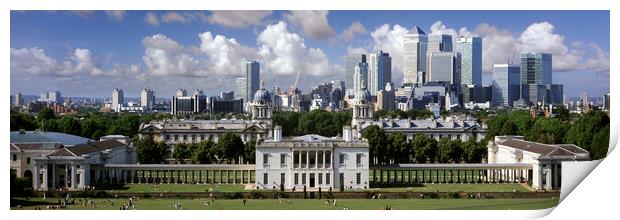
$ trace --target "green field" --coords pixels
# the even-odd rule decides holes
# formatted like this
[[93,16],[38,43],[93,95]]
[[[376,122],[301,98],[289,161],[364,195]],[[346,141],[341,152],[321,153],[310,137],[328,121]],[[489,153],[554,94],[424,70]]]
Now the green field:
[[457,183],[449,184],[430,184],[417,184],[412,187],[385,187],[371,188],[371,190],[376,190],[394,192],[405,192],[409,191],[414,192],[433,192],[437,191],[442,192],[529,192],[530,190],[524,186],[520,184],[509,183],[503,184],[461,184]]
[[[178,201],[181,205],[183,210],[217,210],[219,209],[230,210],[341,210],[346,208],[353,210],[378,210],[387,205],[397,210],[441,210],[445,209],[462,210],[522,210],[543,209],[552,207],[557,205],[559,198],[545,198],[543,199],[383,199],[379,200],[361,199],[338,199],[336,206],[325,204],[325,200],[307,199],[292,199],[289,205],[285,199],[282,203],[275,199],[268,199],[260,200],[248,199],[246,205],[243,205],[243,201],[238,199],[234,200],[215,200],[211,206],[205,205],[206,199],[141,199],[134,202],[136,210],[173,210],[172,204]],[[68,205],[67,210],[118,210],[123,202],[127,202],[127,199],[92,199],[96,203],[95,207],[89,206],[82,206],[81,202],[76,200],[76,204],[72,205]],[[21,199],[10,202],[24,205],[20,209],[11,205],[11,210],[31,210],[38,207],[46,210],[47,203],[55,203],[58,199],[50,199],[44,200],[40,198],[32,198],[29,200]],[[113,205],[111,201],[115,201]]]
[[240,184],[125,184],[122,188],[106,190],[106,191],[111,192],[124,192],[147,193],[152,193],[175,192],[210,192],[240,192],[244,191],[244,185]]

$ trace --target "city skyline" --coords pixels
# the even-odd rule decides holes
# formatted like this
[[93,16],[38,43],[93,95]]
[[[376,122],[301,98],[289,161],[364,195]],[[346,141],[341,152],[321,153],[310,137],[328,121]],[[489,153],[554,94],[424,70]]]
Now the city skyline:
[[[609,93],[609,32],[608,25],[587,26],[588,22],[609,23],[609,11],[545,11],[534,13],[526,11],[509,11],[500,13],[473,11],[444,12],[440,11],[273,11],[243,12],[246,18],[231,16],[240,11],[214,12],[193,11],[69,12],[24,11],[11,13],[11,95],[19,92],[26,95],[39,94],[44,91],[60,90],[65,96],[84,96],[109,97],[113,88],[121,88],[128,94],[138,94],[144,88],[151,88],[161,97],[170,97],[179,87],[189,90],[202,89],[208,95],[216,95],[223,91],[232,91],[235,87],[235,78],[244,77],[243,65],[246,61],[257,60],[261,63],[261,77],[268,88],[279,86],[284,89],[291,85],[298,71],[303,69],[299,86],[305,91],[319,83],[345,79],[343,56],[354,53],[371,53],[382,50],[392,56],[392,80],[397,87],[402,83],[403,35],[416,25],[428,34],[452,34],[453,43],[461,36],[481,36],[483,43],[483,85],[490,85],[492,65],[512,61],[517,65],[519,52],[547,52],[553,55],[553,83],[564,84],[566,96],[577,97],[583,92],[598,96]],[[305,23],[302,17],[311,17],[317,22]],[[93,25],[102,26],[97,29],[87,28]],[[458,19],[465,16],[469,19]]]

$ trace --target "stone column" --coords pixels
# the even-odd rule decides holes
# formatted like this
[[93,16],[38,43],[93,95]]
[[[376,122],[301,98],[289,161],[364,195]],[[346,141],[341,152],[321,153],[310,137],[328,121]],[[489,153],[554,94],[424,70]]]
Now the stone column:
[[322,156],[323,158],[322,163],[323,161],[322,168],[326,168],[326,160],[325,162],[326,156],[326,151],[323,151]]
[[306,151],[306,167],[304,168],[309,169],[310,167],[309,155],[310,151]]
[[34,190],[36,191],[39,187],[39,164],[35,164],[34,169],[33,177],[33,181],[32,185]]

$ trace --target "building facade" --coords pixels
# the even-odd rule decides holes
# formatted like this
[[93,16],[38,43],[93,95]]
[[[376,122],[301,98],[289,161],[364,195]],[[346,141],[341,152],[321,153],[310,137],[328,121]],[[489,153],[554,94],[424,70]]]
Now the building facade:
[[493,66],[492,97],[492,105],[496,106],[513,107],[513,102],[518,99],[520,77],[519,79],[520,69],[518,66],[514,66],[507,64],[494,64]]
[[117,111],[121,108],[124,103],[124,94],[122,89],[114,89],[112,95],[112,104],[111,108],[115,111]]
[[380,90],[384,90],[385,84],[391,82],[391,58],[388,53],[384,53],[383,51],[376,52],[378,53],[369,54],[368,59],[368,63],[367,88],[371,94],[374,94]]
[[236,98],[240,98],[244,100],[247,100],[246,97],[247,94],[246,87],[247,82],[245,77],[241,77],[243,78],[236,78],[235,82],[236,84],[235,90]]
[[149,112],[153,110],[153,107],[155,99],[155,95],[153,91],[149,89],[146,88],[142,90],[140,94],[140,105],[143,109],[145,111]]
[[482,39],[478,37],[462,37],[457,40],[456,47],[456,52],[461,54],[461,78],[460,83],[467,85],[482,85]]
[[422,80],[426,71],[426,67],[427,47],[428,39],[426,33],[419,28],[416,26],[406,34],[404,38],[404,57],[403,70],[404,74],[403,83],[421,83],[425,80]]
[[246,95],[244,99],[244,100],[251,101],[254,94],[259,88],[260,80],[260,64],[256,61],[250,61],[252,62],[247,62],[245,63],[246,87]]
[[452,84],[460,85],[460,55],[452,52],[434,52],[429,55],[428,69],[427,80],[429,82],[448,82]]
[[317,135],[308,135],[292,138],[281,138],[281,127],[275,126],[273,139],[259,142],[256,147],[256,187],[263,189],[280,189],[280,188],[301,190],[306,188],[312,191],[320,189],[327,191],[331,189],[335,190],[340,188],[347,189],[367,189],[369,185],[369,154],[367,141],[353,138],[351,127],[345,127],[343,131],[343,138],[328,138]]
[[587,151],[573,144],[559,144],[553,145],[527,141],[521,136],[495,136],[494,141],[489,142],[488,147],[488,164],[494,164],[501,163],[505,164],[510,163],[527,163],[533,166],[531,171],[511,172],[503,172],[498,174],[510,178],[515,177],[524,178],[532,181],[531,187],[538,190],[545,190],[560,189],[561,185],[562,161],[585,161],[590,159]]
[[360,63],[366,63],[366,55],[364,54],[354,54],[352,55],[348,55],[344,57],[344,61],[345,81],[345,88],[351,90],[353,90],[354,86],[354,79],[355,69],[359,64]]

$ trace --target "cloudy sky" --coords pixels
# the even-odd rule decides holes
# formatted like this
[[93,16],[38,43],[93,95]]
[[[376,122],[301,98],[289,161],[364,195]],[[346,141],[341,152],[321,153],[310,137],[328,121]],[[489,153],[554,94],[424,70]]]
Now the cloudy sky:
[[577,97],[584,91],[598,97],[609,92],[609,11],[604,11],[11,11],[11,52],[11,93],[38,94],[48,90],[60,90],[64,96],[81,96],[110,97],[113,88],[124,88],[126,97],[137,97],[141,88],[152,88],[159,97],[171,97],[179,87],[192,91],[200,89],[211,95],[234,89],[235,78],[242,77],[243,61],[258,60],[261,64],[261,76],[268,88],[275,86],[286,88],[293,82],[297,72],[302,71],[299,86],[305,90],[320,82],[344,78],[342,59],[346,54],[382,50],[391,54],[393,62],[393,80],[399,85],[402,80],[403,35],[416,24],[429,34],[442,33],[457,36],[478,36],[483,38],[483,84],[490,84],[492,63],[505,63],[516,58],[520,52],[545,52],[553,54],[553,82],[564,84],[564,94]]

